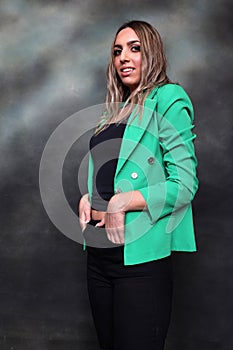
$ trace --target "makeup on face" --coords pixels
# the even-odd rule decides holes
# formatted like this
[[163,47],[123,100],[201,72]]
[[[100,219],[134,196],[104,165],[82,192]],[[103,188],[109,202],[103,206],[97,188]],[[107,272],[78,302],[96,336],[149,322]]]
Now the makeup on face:
[[116,69],[118,75],[122,82],[125,86],[129,87],[130,91],[131,92],[135,90],[139,84],[141,77],[141,65],[142,61],[141,56],[141,44],[139,39],[135,31],[131,28],[125,28],[119,32],[116,38],[113,50],[114,60],[114,65]]

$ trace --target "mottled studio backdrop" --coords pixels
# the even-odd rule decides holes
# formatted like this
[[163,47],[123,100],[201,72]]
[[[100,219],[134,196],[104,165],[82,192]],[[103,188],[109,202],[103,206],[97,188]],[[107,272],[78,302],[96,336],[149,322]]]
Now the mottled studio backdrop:
[[[164,41],[169,65],[169,74],[172,79],[181,83],[190,95],[195,108],[196,149],[199,162],[198,169],[200,188],[194,202],[195,223],[198,248],[198,254],[173,254],[175,287],[172,319],[167,342],[166,350],[229,350],[233,348],[233,278],[233,259],[232,200],[233,196],[232,167],[232,45],[232,2],[225,0],[124,0],[85,0],[50,1],[36,0],[0,0],[0,159],[1,222],[0,241],[0,349],[34,350],[67,349],[98,350],[90,312],[85,281],[86,255],[79,244],[63,235],[50,221],[42,204],[39,188],[39,166],[43,150],[50,135],[60,123],[77,111],[103,102],[105,95],[105,73],[111,42],[117,28],[126,20],[139,19],[148,21],[158,29]],[[66,158],[62,175],[65,193],[71,208],[75,211],[80,195],[77,179],[79,164],[87,148],[88,135],[84,135],[74,144]]]

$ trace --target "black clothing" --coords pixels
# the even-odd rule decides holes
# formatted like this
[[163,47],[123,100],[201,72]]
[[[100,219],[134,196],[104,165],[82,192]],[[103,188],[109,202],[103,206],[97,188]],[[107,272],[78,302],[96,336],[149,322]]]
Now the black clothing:
[[[89,298],[95,326],[101,349],[126,350],[163,350],[171,313],[172,287],[172,275],[171,256],[157,260],[135,265],[124,266],[124,245],[113,248],[98,248],[87,246],[88,255],[87,260],[87,277]],[[86,229],[88,234],[91,225],[95,225],[98,221],[92,220]],[[95,228],[97,235],[101,235],[104,230],[103,228]]]
[[94,166],[93,183],[92,204],[92,208],[96,210],[102,211],[106,211],[109,199],[114,195],[114,178],[118,160],[121,143],[125,128],[126,124],[124,123],[112,123],[105,129],[99,133],[91,137],[90,142],[90,149],[93,160]]

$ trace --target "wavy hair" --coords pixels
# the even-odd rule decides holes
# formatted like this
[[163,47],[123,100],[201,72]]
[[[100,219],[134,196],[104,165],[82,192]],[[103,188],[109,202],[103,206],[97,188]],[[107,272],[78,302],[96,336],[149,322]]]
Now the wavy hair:
[[[172,83],[166,74],[167,63],[164,51],[162,40],[157,30],[151,25],[145,21],[133,20],[123,24],[117,31],[112,44],[110,60],[107,69],[107,83],[106,106],[105,112],[97,128],[97,133],[108,125],[108,123],[125,120],[132,112],[136,104],[138,107],[134,113],[135,117],[138,112],[144,104],[145,99],[154,87],[163,85],[167,83]],[[130,28],[134,30],[140,40],[141,46],[142,63],[141,72],[141,78],[138,86],[131,94],[128,87],[124,85],[118,75],[114,65],[114,58],[113,51],[116,38],[119,32],[126,28]],[[140,116],[143,114],[140,111]]]

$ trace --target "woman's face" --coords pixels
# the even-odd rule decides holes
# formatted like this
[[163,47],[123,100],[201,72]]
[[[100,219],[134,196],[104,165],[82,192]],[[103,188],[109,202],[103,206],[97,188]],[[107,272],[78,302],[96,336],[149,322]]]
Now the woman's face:
[[141,69],[142,61],[140,47],[141,44],[137,35],[132,28],[125,28],[119,32],[117,36],[115,41],[113,50],[114,60],[114,65],[119,77],[124,85],[128,87],[131,92],[135,90],[139,84],[141,77]]

